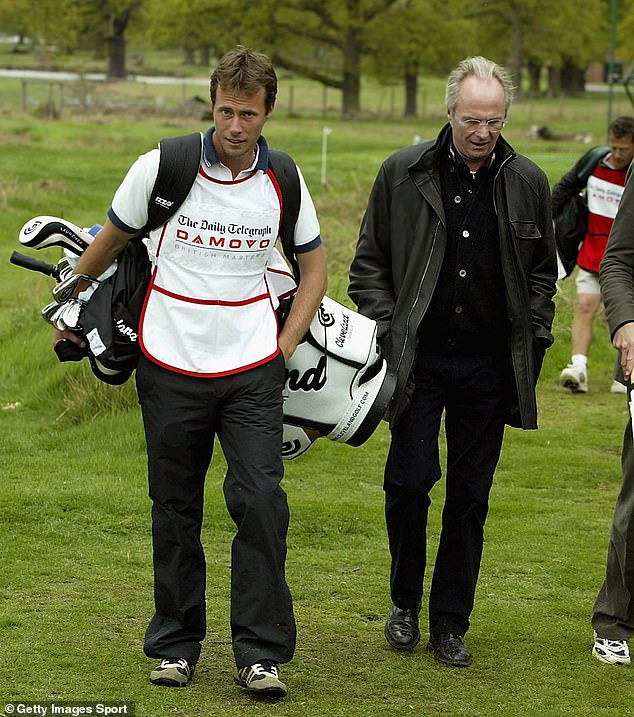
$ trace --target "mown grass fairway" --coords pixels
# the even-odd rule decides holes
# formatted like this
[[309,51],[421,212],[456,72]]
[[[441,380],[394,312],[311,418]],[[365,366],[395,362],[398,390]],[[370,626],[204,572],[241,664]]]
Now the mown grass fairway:
[[[590,360],[591,389],[587,395],[570,396],[557,386],[559,371],[569,358],[569,329],[574,301],[574,280],[561,282],[555,328],[557,343],[548,354],[539,387],[540,431],[508,430],[492,496],[481,576],[469,639],[475,662],[469,670],[451,670],[435,663],[420,645],[412,655],[390,651],[382,634],[389,603],[387,543],[383,518],[382,469],[389,440],[385,425],[360,449],[319,441],[307,455],[287,465],[285,484],[292,511],[287,575],[294,594],[299,632],[297,656],[282,672],[291,689],[287,701],[275,705],[253,703],[232,684],[233,665],[228,628],[229,554],[233,528],[222,499],[223,459],[218,450],[208,476],[204,533],[208,562],[208,635],[193,684],[183,690],[156,689],[147,680],[153,663],[142,655],[142,635],[153,608],[149,503],[146,486],[144,442],[132,384],[117,389],[99,385],[86,366],[57,364],[39,309],[49,301],[51,280],[8,264],[21,224],[36,214],[62,215],[82,226],[102,221],[114,190],[132,160],[163,137],[205,126],[190,120],[96,116],[50,122],[25,115],[0,116],[0,528],[0,703],[45,700],[131,700],[142,717],[236,717],[274,713],[286,717],[389,717],[439,714],[470,717],[589,716],[627,714],[634,696],[632,669],[603,666],[591,658],[590,610],[602,578],[612,510],[619,485],[620,442],[627,415],[625,398],[609,393],[613,356],[604,322],[598,320]],[[265,129],[271,144],[292,153],[302,167],[319,209],[331,272],[329,296],[345,301],[346,273],[370,185],[382,159],[417,136],[434,137],[442,122],[441,95],[435,97],[438,110],[420,122],[340,121],[329,117],[328,185],[320,187],[322,117],[289,118],[280,111]],[[525,135],[531,124],[547,124],[560,133],[588,129],[598,145],[605,140],[606,98],[594,95],[566,103],[546,102],[513,107],[506,137],[557,180],[586,148],[575,142],[529,142]],[[430,522],[431,550],[438,535],[443,484],[436,487]],[[620,98],[616,114],[632,111]]]

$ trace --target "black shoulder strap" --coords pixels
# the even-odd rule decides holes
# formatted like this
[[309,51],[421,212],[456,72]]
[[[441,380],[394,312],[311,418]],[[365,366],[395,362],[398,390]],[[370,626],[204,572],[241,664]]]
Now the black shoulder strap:
[[158,174],[148,202],[148,220],[142,230],[144,234],[159,227],[169,219],[180,207],[189,193],[197,175],[201,159],[202,135],[198,132],[187,135],[162,139],[159,144],[160,156]]
[[268,163],[280,187],[283,202],[280,235],[283,251],[291,267],[296,280],[299,281],[299,268],[295,257],[294,246],[294,235],[301,202],[301,194],[299,178],[295,163],[289,155],[277,150],[269,150],[269,158]]
[[599,162],[602,159],[609,153],[609,147],[605,146],[598,146],[589,150],[586,154],[582,156],[578,163],[577,174],[577,178],[585,183],[589,178]]

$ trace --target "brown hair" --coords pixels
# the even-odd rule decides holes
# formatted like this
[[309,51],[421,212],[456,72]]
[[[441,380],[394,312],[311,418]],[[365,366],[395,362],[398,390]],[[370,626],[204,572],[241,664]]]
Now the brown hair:
[[265,105],[267,113],[271,111],[275,103],[277,91],[277,77],[270,59],[263,54],[242,46],[238,46],[225,54],[219,61],[210,78],[210,93],[212,105],[215,105],[217,89],[221,87],[250,95],[255,93],[263,87],[265,91]]
[[628,116],[620,116],[613,120],[608,127],[608,133],[613,135],[616,139],[621,139],[625,137],[629,137],[631,141],[634,141],[634,117]]

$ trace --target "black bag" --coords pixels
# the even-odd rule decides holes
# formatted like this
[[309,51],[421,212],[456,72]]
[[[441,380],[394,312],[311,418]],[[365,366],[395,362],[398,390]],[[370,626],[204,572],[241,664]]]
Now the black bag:
[[588,222],[588,211],[585,196],[581,194],[576,194],[567,202],[557,216],[553,217],[556,246],[567,277],[571,274],[575,267],[580,245],[586,235]]
[[[588,218],[588,211],[585,193],[579,191],[571,196],[559,213],[553,217],[554,231],[556,247],[567,278],[575,268],[580,246],[587,232]],[[576,166],[576,186],[580,189],[585,189],[589,178],[598,164],[609,152],[609,146],[598,146],[591,149],[581,157]]]
[[109,278],[102,282],[82,309],[79,319],[83,335],[90,348],[87,353],[93,373],[104,382],[117,386],[128,380],[136,367],[139,355],[138,330],[140,318],[151,274],[146,247],[140,238],[135,238],[128,243],[117,259],[117,270]]

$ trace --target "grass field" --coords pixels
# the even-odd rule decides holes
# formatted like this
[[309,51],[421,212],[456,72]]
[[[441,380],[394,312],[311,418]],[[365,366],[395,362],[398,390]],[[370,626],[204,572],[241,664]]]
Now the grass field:
[[[453,671],[434,663],[421,646],[412,654],[397,654],[384,643],[383,627],[389,604],[387,546],[383,520],[382,471],[389,435],[383,425],[361,449],[319,441],[307,455],[288,464],[285,483],[292,512],[287,575],[294,595],[299,632],[297,656],[282,672],[292,692],[283,704],[254,704],[232,684],[233,667],[228,628],[229,552],[233,529],[222,500],[223,460],[218,450],[208,476],[203,539],[208,556],[208,635],[194,681],[185,691],[154,688],[146,678],[153,663],[142,656],[142,635],[152,610],[150,531],[143,439],[132,384],[116,389],[97,384],[85,366],[56,364],[39,310],[49,299],[50,280],[7,264],[21,225],[35,214],[62,215],[83,226],[102,221],[113,192],[130,162],[163,136],[205,127],[189,119],[117,114],[64,117],[62,121],[45,121],[31,114],[3,111],[0,122],[0,452],[2,459],[0,486],[0,645],[0,703],[45,700],[130,700],[143,717],[227,717],[271,713],[286,717],[352,717],[444,714],[469,717],[588,716],[630,711],[634,692],[631,668],[605,667],[591,658],[590,610],[602,577],[612,509],[618,489],[620,443],[627,412],[624,397],[609,394],[613,358],[604,320],[598,319],[590,357],[591,389],[587,395],[569,396],[559,389],[556,378],[568,359],[574,283],[561,282],[555,326],[556,344],[548,353],[539,386],[540,431],[508,431],[491,501],[482,571],[469,639],[475,662],[469,670]],[[331,273],[329,295],[345,301],[346,273],[369,188],[381,161],[396,148],[436,133],[443,121],[439,91],[419,122],[364,120],[348,123],[329,117],[328,185],[320,186],[323,118],[317,112],[291,120],[280,107],[265,132],[272,145],[291,152],[302,166],[318,207]],[[605,140],[606,97],[593,94],[564,103],[553,101],[515,106],[505,136],[544,168],[554,183],[586,147],[573,141],[530,142],[525,135],[532,124],[547,124],[556,132],[592,131],[597,145]],[[438,537],[443,483],[435,489],[429,529],[431,551]],[[632,111],[618,98],[614,114]],[[0,80],[0,90],[13,92],[8,80]]]

